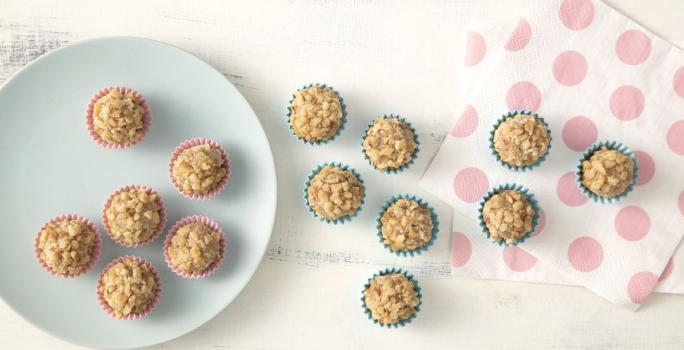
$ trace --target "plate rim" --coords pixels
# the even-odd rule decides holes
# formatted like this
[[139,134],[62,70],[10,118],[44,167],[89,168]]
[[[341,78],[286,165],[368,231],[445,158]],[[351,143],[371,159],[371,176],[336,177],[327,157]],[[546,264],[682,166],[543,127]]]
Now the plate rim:
[[153,346],[171,341],[193,332],[213,319],[239,297],[252,280],[262,263],[273,235],[278,208],[277,182],[278,176],[270,140],[259,117],[245,97],[228,78],[216,68],[203,59],[188,51],[173,44],[146,37],[121,35],[115,35],[89,38],[67,43],[44,53],[32,60],[10,75],[0,86],[0,94],[6,89],[7,85],[15,79],[28,68],[61,50],[67,49],[100,41],[119,40],[126,40],[151,43],[156,45],[165,46],[177,50],[212,69],[215,73],[219,75],[235,90],[254,116],[260,129],[264,136],[269,153],[270,159],[268,163],[274,174],[272,184],[273,192],[273,215],[270,221],[268,238],[261,251],[258,262],[252,270],[250,276],[234,297],[226,302],[205,320],[196,326],[166,339],[138,344],[124,347],[107,347],[74,340],[46,329],[35,323],[6,300],[0,292],[0,300],[11,310],[32,326],[53,337],[71,344],[103,349],[128,349]]

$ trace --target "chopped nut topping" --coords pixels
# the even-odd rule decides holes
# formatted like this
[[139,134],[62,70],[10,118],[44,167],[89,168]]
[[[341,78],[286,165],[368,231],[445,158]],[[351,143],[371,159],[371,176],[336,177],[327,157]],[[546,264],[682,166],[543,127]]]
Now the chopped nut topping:
[[319,216],[332,220],[352,214],[360,208],[365,189],[355,175],[351,172],[338,167],[325,166],[311,179],[310,184],[307,190],[309,204]]
[[155,281],[154,274],[147,265],[140,263],[131,257],[127,257],[115,264],[105,271],[101,277],[101,284],[99,287],[99,293],[113,310],[116,317],[122,317],[131,314],[137,314],[145,312],[150,303],[154,301],[156,292],[159,287]]
[[433,225],[430,210],[424,206],[413,200],[400,199],[390,205],[381,218],[381,232],[385,242],[393,251],[406,250],[415,250],[425,245],[431,240]]
[[74,275],[79,273],[89,264],[95,249],[96,241],[96,234],[83,221],[72,219],[73,220],[66,219],[48,224],[40,233],[38,247],[41,251],[39,256],[42,261],[53,270],[62,275]]
[[614,197],[624,192],[629,186],[633,178],[633,171],[634,163],[632,159],[623,153],[603,147],[601,149],[594,152],[589,159],[582,162],[582,172],[581,181],[584,186],[592,192],[603,197]]
[[204,224],[195,222],[183,226],[176,231],[172,238],[167,252],[173,265],[182,271],[191,273],[196,272],[201,272],[214,262],[218,260],[220,256],[220,248],[221,234],[217,231],[213,230]]
[[526,166],[534,163],[547,152],[550,141],[550,136],[546,127],[540,119],[527,115],[518,114],[514,116],[506,118],[499,126],[495,132],[493,140],[495,149],[502,161],[513,166]]
[[378,118],[369,129],[363,144],[364,150],[366,154],[374,165],[381,170],[389,168],[398,168],[410,161],[416,148],[413,131],[404,123],[396,118]]
[[103,139],[108,142],[118,144],[127,144],[139,141],[143,136],[143,115],[145,111],[138,100],[134,93],[130,92],[124,94],[116,89],[112,89],[109,93],[101,97],[95,102],[93,110],[93,127],[96,133]]
[[526,196],[517,190],[505,190],[492,196],[485,202],[483,210],[483,217],[491,239],[495,241],[505,240],[508,245],[516,242],[524,235],[532,230],[532,219],[535,214],[535,210],[529,202]]
[[401,273],[395,273],[375,277],[370,282],[370,286],[363,292],[366,306],[371,312],[372,318],[383,324],[393,324],[411,317],[416,312],[416,308],[420,301],[416,292],[414,283]]
[[146,240],[158,230],[161,223],[161,208],[158,195],[154,192],[148,189],[140,188],[131,188],[130,190],[114,195],[108,207],[105,208],[105,219],[106,217],[109,232],[114,238],[130,244],[140,243]]
[[324,88],[317,84],[313,86],[299,90],[291,103],[291,108],[290,123],[295,134],[300,137],[309,142],[323,141],[329,139],[334,136],[341,124],[342,118],[342,111],[339,96],[329,87]]
[[188,148],[182,151],[174,162],[172,170],[172,175],[177,184],[183,189],[183,192],[190,195],[195,194],[205,194],[215,189],[218,184],[227,176],[227,172],[225,162],[222,157],[222,151],[208,144],[203,144]]

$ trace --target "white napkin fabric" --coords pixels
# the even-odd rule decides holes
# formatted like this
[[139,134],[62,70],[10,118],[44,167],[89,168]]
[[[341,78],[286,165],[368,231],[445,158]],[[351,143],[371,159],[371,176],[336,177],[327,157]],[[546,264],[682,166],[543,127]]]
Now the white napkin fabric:
[[[684,257],[675,256],[673,264],[667,264],[684,233],[684,171],[684,58],[683,52],[599,1],[585,0],[551,0],[536,3],[526,12],[512,31],[501,25],[489,26],[487,31],[469,31],[464,89],[466,105],[421,181],[421,186],[454,207],[453,262],[456,272],[475,277],[582,285],[611,301],[635,310],[652,291],[660,278],[659,291],[680,293],[684,291],[683,276],[671,273],[684,264]],[[544,215],[537,234],[518,247],[502,248],[487,240],[476,221],[479,201],[490,188],[503,183],[516,183],[528,188],[538,199]],[[616,140],[636,151],[639,174],[637,185],[627,198],[612,204],[600,204],[586,198],[576,188],[574,172],[582,151],[594,141]],[[497,118],[513,109],[536,110],[549,124],[553,139],[549,155],[540,167],[528,173],[513,172],[500,166],[489,152],[488,137]]]

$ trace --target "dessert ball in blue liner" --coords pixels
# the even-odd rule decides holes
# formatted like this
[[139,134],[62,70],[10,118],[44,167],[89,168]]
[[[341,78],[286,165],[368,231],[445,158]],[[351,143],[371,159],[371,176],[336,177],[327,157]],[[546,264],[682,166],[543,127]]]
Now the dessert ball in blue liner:
[[[526,111],[514,110],[498,118],[490,132],[489,143],[490,152],[501,166],[512,171],[521,172],[525,172],[530,171],[540,166],[547,157],[550,151],[552,140],[550,128],[543,118],[536,113]],[[514,118],[519,115],[532,117],[543,125],[546,132],[542,131],[539,137],[542,139],[538,143],[537,147],[541,147],[543,152],[539,154],[537,159],[528,164],[520,165],[511,164],[510,162],[502,158],[501,154],[496,148],[496,133],[500,126],[510,118]],[[535,150],[535,145],[531,145],[528,140],[528,146],[531,151]],[[546,139],[547,142],[542,142]],[[546,145],[545,150],[543,147]]]
[[[412,256],[421,254],[433,245],[437,237],[439,230],[439,222],[435,210],[424,200],[413,195],[404,194],[394,196],[385,202],[378,213],[377,223],[376,227],[379,240],[388,251],[399,256]],[[431,226],[430,232],[430,238],[422,244],[412,249],[411,248],[393,249],[390,242],[386,241],[382,231],[383,231],[383,224],[382,220],[389,208],[400,200],[405,200],[416,203],[426,211],[427,217]],[[419,227],[425,222],[417,222],[413,221],[409,222],[410,225]]]
[[[364,132],[361,145],[364,157],[373,168],[381,172],[388,174],[396,174],[410,167],[418,156],[420,143],[418,139],[418,135],[416,131],[406,119],[398,115],[388,114],[374,120],[369,124]],[[385,123],[392,130],[385,130],[381,128],[381,123]],[[401,147],[400,151],[397,147]]]
[[[313,83],[304,86],[295,93],[290,100],[288,106],[285,120],[293,135],[303,142],[310,145],[319,145],[327,143],[334,140],[341,132],[344,128],[347,116],[346,107],[343,99],[336,90],[325,84]],[[301,127],[295,122],[293,126],[293,114],[297,114],[301,121]],[[305,113],[296,113],[295,108],[300,108],[308,111]]]
[[[395,328],[402,327],[410,323],[416,316],[420,309],[422,302],[421,288],[413,275],[404,270],[397,268],[388,268],[375,273],[366,283],[361,293],[361,305],[369,320],[380,327],[387,328]],[[399,314],[393,315],[379,301],[383,296],[386,298],[385,303],[404,304],[397,312]],[[383,295],[383,286],[388,287],[394,287],[392,296]],[[385,277],[381,280],[375,278],[379,277]],[[397,289],[398,285],[402,287]]]
[[[581,192],[596,203],[609,204],[623,199],[634,189],[638,176],[638,166],[634,153],[626,146],[616,141],[602,141],[594,144],[584,151],[576,167],[576,183]],[[597,158],[592,159],[595,154]]]
[[[345,164],[332,162],[328,162],[320,165],[313,169],[306,181],[304,185],[303,197],[307,208],[312,215],[322,221],[331,224],[341,224],[349,221],[358,215],[365,201],[365,189],[363,181],[358,173],[352,168]],[[321,182],[330,176],[346,178],[344,182],[330,184]],[[347,198],[343,196],[339,197],[341,192],[350,193],[351,197]],[[320,174],[326,178],[320,178],[321,183],[317,183],[317,176]],[[312,185],[321,187],[315,190]],[[341,201],[341,204],[335,203],[335,201]],[[315,203],[310,203],[313,198]],[[322,174],[323,170],[327,174]]]
[[[521,185],[513,184],[503,184],[491,189],[483,198],[480,202],[478,213],[479,213],[478,218],[481,229],[488,239],[501,246],[516,246],[522,243],[529,238],[536,228],[539,218],[540,208],[533,194]],[[504,238],[496,240],[492,238],[492,234],[487,226],[485,218],[485,205],[493,196],[509,190],[516,191],[523,195],[534,211],[531,218],[531,226],[529,230],[527,230],[514,241],[512,242],[507,242]]]

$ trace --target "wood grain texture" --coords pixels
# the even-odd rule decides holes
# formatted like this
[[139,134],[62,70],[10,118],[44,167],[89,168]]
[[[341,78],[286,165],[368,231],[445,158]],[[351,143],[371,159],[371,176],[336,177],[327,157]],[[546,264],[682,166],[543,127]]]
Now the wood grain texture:
[[[262,265],[243,293],[220,315],[192,333],[154,348],[165,349],[290,349],[315,348],[366,349],[386,348],[487,349],[683,349],[684,296],[655,295],[637,314],[616,307],[580,288],[459,279],[450,277],[449,252],[450,209],[417,189],[417,180],[446,133],[448,122],[459,106],[459,79],[466,25],[473,19],[508,20],[532,0],[338,1],[191,1],[171,0],[99,2],[85,1],[0,1],[0,82],[41,54],[70,42],[107,35],[134,35],[172,43],[208,61],[238,87],[256,111],[270,139],[279,176],[278,213],[271,243]],[[397,189],[421,195],[435,206],[441,219],[441,237],[428,253],[413,259],[393,257],[376,240],[374,225],[377,210]],[[316,164],[328,160],[344,161],[360,170],[370,192],[361,216],[345,226],[323,225],[307,215],[300,195],[305,177]],[[284,126],[284,110],[291,93],[307,82],[331,83],[344,95],[351,121],[340,138],[329,146],[314,148],[298,143]],[[359,305],[360,290],[368,275],[387,266],[401,266],[417,274],[424,291],[424,309],[408,328],[390,331],[377,328],[367,321]],[[361,133],[368,120],[383,113],[399,113],[409,118],[418,130],[422,142],[420,160],[400,176],[382,176],[368,167],[360,154]],[[675,43],[684,42],[680,21],[684,13],[684,2],[677,0],[611,0],[611,4]],[[36,348],[65,349],[74,347],[40,331],[16,315],[6,304],[0,304],[0,342],[3,348]]]

